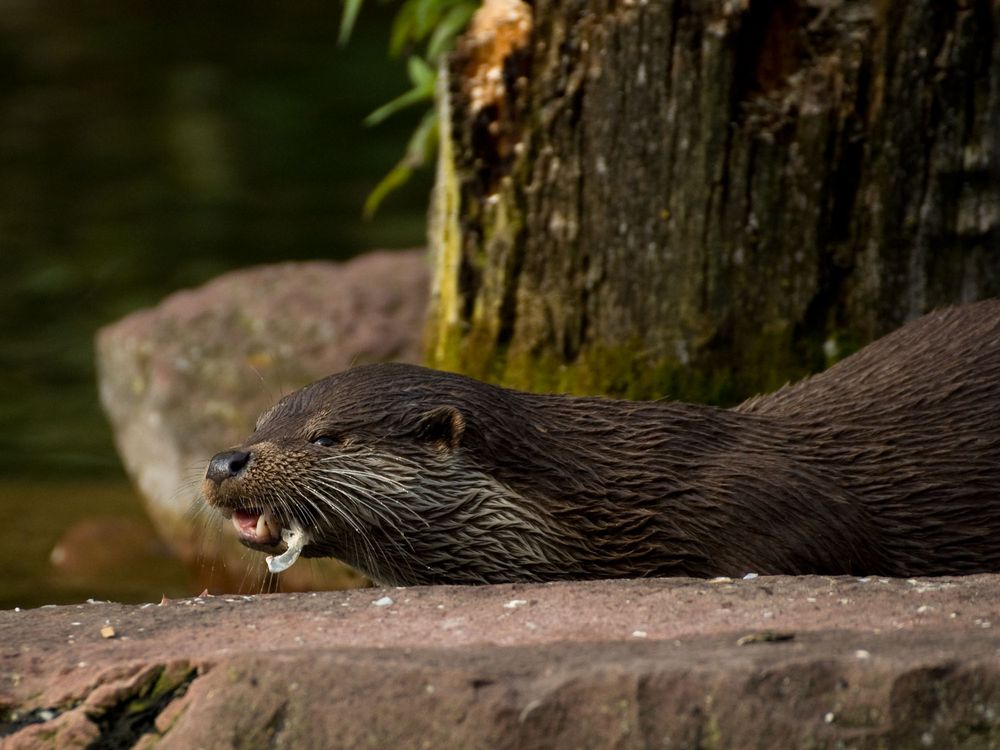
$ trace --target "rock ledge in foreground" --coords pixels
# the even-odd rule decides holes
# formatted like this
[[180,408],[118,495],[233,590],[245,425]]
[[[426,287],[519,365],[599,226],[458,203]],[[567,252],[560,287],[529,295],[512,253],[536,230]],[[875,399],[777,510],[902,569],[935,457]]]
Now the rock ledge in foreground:
[[[4,748],[78,747],[115,737],[158,748],[235,747],[691,748],[698,747],[997,747],[1000,738],[1000,575],[957,579],[759,578],[751,581],[709,582],[684,579],[343,591],[328,593],[211,597],[140,606],[99,603],[0,613]],[[111,626],[115,636],[102,638],[101,629]]]

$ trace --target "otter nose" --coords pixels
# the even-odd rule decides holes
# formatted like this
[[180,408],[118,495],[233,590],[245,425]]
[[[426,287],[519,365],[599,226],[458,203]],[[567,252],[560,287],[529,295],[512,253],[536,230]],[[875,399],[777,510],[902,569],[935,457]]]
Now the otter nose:
[[247,464],[250,458],[250,453],[242,451],[227,451],[215,455],[211,460],[206,473],[206,478],[218,484],[224,480],[237,475]]

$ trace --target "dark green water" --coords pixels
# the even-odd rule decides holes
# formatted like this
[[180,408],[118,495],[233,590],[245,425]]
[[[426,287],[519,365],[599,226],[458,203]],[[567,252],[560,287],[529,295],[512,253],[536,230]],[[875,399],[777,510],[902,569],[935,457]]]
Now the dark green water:
[[[363,116],[406,88],[404,67],[386,59],[389,15],[372,3],[346,51],[335,47],[339,3],[152,2],[139,4],[123,2],[10,4],[0,7],[0,511],[8,521],[0,565],[16,574],[0,579],[0,606],[36,604],[74,594],[51,579],[48,555],[54,539],[75,520],[90,516],[140,515],[124,481],[96,396],[92,343],[97,328],[183,287],[199,284],[229,269],[287,259],[344,258],[371,248],[422,244],[429,176],[390,198],[377,219],[364,223],[359,214],[365,195],[401,155],[418,111],[374,130],[361,126]],[[159,599],[164,582],[139,583],[129,596]],[[121,586],[87,596],[120,595]]]
[[[126,481],[83,479],[54,482],[25,479],[0,482],[0,505],[13,521],[0,530],[0,544],[4,574],[0,588],[0,609],[78,602],[91,598],[130,602],[159,602],[163,595],[171,598],[198,594],[198,586],[155,535],[131,486]],[[63,564],[53,564],[60,554],[65,556]]]

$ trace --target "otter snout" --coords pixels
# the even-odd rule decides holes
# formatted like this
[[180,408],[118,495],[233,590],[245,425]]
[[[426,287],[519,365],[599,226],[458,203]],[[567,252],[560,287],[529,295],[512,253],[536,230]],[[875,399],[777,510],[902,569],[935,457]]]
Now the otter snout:
[[250,458],[250,452],[234,450],[219,453],[214,456],[209,463],[206,473],[206,479],[220,485],[226,479],[237,476],[246,466]]
[[222,514],[231,520],[241,542],[253,548],[269,551],[275,550],[282,540],[281,533],[285,523],[264,503],[245,497],[246,489],[247,468],[252,458],[251,452],[242,450],[228,450],[217,454],[209,461],[202,487],[204,495],[209,505],[218,508]]

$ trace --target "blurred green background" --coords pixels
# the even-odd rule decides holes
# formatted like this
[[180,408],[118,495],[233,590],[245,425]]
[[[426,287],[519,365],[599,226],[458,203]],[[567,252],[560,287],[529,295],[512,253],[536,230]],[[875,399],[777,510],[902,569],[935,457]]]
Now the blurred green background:
[[167,559],[127,581],[122,575],[71,576],[52,569],[48,555],[64,531],[85,517],[114,516],[143,523],[141,508],[125,478],[96,397],[92,338],[98,326],[239,266],[290,259],[342,259],[371,248],[421,245],[431,176],[425,173],[388,198],[374,221],[361,219],[363,199],[400,157],[421,112],[405,112],[374,129],[362,126],[364,116],[409,87],[404,66],[386,55],[392,9],[372,3],[363,13],[347,48],[336,47],[340,7],[336,2],[122,2],[14,3],[0,5],[0,510],[7,520],[0,532],[0,608],[72,601],[90,597],[142,601],[186,592],[183,572]]

